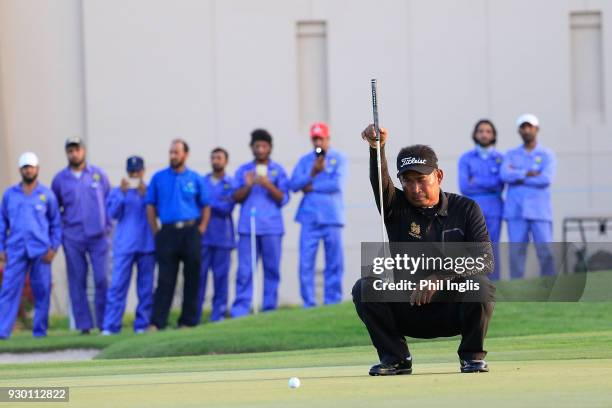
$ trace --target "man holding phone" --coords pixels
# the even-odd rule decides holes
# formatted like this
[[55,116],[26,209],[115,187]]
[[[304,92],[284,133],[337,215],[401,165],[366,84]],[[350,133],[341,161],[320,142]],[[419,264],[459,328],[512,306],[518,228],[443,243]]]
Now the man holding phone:
[[347,167],[347,161],[344,155],[330,147],[330,133],[326,123],[315,123],[311,126],[310,135],[314,150],[302,157],[294,169],[290,182],[290,187],[293,192],[302,191],[304,195],[295,217],[296,222],[301,223],[299,273],[301,295],[306,308],[316,306],[315,285],[315,266],[317,249],[321,240],[323,240],[325,251],[325,264],[324,275],[325,281],[324,304],[334,304],[340,302],[342,298],[343,259],[342,244],[342,230],[345,220],[344,213],[343,190]]
[[122,325],[122,319],[125,309],[128,290],[134,265],[138,267],[137,284],[138,303],[134,324],[134,331],[141,334],[148,328],[151,314],[153,299],[153,287],[155,263],[155,248],[153,236],[147,220],[145,196],[147,192],[147,187],[143,180],[145,171],[143,158],[136,156],[132,156],[127,159],[127,168],[128,178],[123,178],[120,187],[112,189],[107,202],[109,216],[117,221],[113,245],[113,266],[111,284],[107,294],[107,302],[102,334],[109,335],[120,333]]
[[[234,178],[234,200],[241,204],[238,228],[239,237],[238,248],[238,264],[236,290],[236,296],[231,312],[232,317],[244,316],[250,312],[253,295],[253,275],[251,253],[251,234],[255,233],[257,258],[262,257],[264,276],[264,288],[262,309],[266,311],[275,309],[277,305],[277,293],[280,280],[280,261],[282,237],[284,233],[284,226],[281,209],[289,200],[289,182],[283,167],[270,159],[272,148],[272,137],[266,130],[258,129],[252,132],[250,146],[255,160],[245,164],[238,169]],[[253,216],[255,231],[250,230]]]

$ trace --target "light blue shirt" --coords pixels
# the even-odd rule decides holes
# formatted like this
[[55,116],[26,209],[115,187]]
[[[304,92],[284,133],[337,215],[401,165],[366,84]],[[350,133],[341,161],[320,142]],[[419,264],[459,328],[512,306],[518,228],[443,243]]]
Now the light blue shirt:
[[311,171],[317,155],[312,151],[301,158],[293,171],[289,186],[293,192],[298,192],[311,183],[313,191],[305,193],[295,216],[296,221],[303,224],[330,225],[343,226],[345,222],[343,191],[347,175],[347,160],[345,156],[332,148],[326,152],[324,170],[312,178]]
[[206,231],[202,238],[202,244],[213,247],[224,248],[234,248],[235,244],[234,225],[232,217],[232,212],[234,208],[235,202],[233,198],[233,180],[231,176],[226,175],[220,180],[215,180],[212,174],[209,174],[204,177],[204,182],[207,188],[211,193],[211,199],[210,203],[211,209],[211,217]]
[[107,201],[109,215],[117,221],[114,238],[113,249],[113,253],[118,254],[150,253],[154,252],[155,248],[153,235],[147,220],[145,198],[141,195],[137,189],[128,189],[125,193],[119,188],[114,188],[111,192]]
[[55,194],[48,188],[39,183],[30,195],[26,195],[23,191],[21,183],[11,187],[4,193],[0,209],[0,251],[25,250],[31,259],[45,254],[50,249],[57,251],[61,243],[61,223],[59,207]]
[[502,217],[503,213],[503,205],[502,194],[504,187],[504,183],[501,178],[500,171],[503,160],[503,155],[492,148],[484,158],[477,149],[472,149],[462,155],[459,161],[459,184],[461,193],[477,202],[481,208],[485,217]]
[[111,232],[112,224],[106,210],[106,200],[110,191],[110,183],[104,171],[94,165],[86,165],[79,177],[75,176],[69,167],[59,172],[52,181],[52,189],[56,196],[61,210],[63,237],[76,241],[82,241],[88,238],[101,238]]
[[[255,208],[255,227],[257,235],[280,235],[284,234],[284,225],[282,213],[282,208],[289,200],[289,182],[285,170],[277,163],[271,160],[268,162],[267,176],[272,183],[284,194],[281,204],[274,200],[268,191],[262,185],[254,184],[249,195],[241,205],[240,216],[238,224],[238,234],[250,234],[251,229],[250,224],[251,210]],[[242,188],[246,183],[245,174],[248,172],[255,172],[256,164],[252,161],[241,166],[237,171],[234,178],[234,191]]]
[[[509,151],[505,156],[502,164],[501,173],[502,180],[508,184],[508,188],[504,210],[504,219],[521,219],[541,221],[553,221],[550,187],[556,172],[556,159],[554,153],[549,149],[538,144],[530,153],[522,146]],[[534,177],[526,177],[527,172],[532,170],[541,173]]]
[[183,172],[179,173],[169,167],[155,173],[148,187],[146,199],[146,204],[150,204],[156,208],[158,216],[162,224],[173,223],[184,221],[198,220],[201,216],[201,209],[209,205],[210,199],[209,193],[205,185],[201,176],[197,173],[187,168]]

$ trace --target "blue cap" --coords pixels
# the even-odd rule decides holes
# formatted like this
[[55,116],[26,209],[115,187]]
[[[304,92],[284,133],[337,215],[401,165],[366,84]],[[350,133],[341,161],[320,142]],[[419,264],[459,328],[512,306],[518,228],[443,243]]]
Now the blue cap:
[[132,156],[127,159],[126,169],[127,168],[128,173],[136,172],[140,171],[144,169],[144,160],[139,156]]

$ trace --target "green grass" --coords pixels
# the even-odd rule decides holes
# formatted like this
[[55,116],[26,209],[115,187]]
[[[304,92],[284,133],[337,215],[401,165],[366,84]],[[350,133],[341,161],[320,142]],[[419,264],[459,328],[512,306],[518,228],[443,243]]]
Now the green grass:
[[[33,339],[25,332],[8,341],[0,343],[0,351],[24,351],[84,347],[104,348],[99,359],[91,361],[0,365],[0,386],[36,387],[53,386],[70,387],[70,407],[170,407],[177,408],[200,407],[366,407],[386,405],[430,407],[449,406],[456,408],[494,404],[496,408],[524,406],[585,407],[612,407],[612,303],[582,302],[531,303],[503,302],[497,304],[485,345],[491,370],[489,374],[463,375],[458,373],[457,338],[426,341],[408,339],[415,364],[413,375],[388,378],[374,378],[367,375],[368,366],[377,361],[376,353],[351,303],[307,310],[294,308],[211,324],[187,330],[172,330],[144,335],[134,335],[128,330],[115,337],[80,336],[63,329],[54,330],[47,339]],[[293,376],[299,376],[303,385],[295,391],[287,388],[287,379]],[[28,402],[28,406],[47,406]],[[65,321],[55,321],[60,327]]]
[[[385,405],[397,405],[470,407],[493,403],[497,407],[536,406],[573,407],[609,407],[612,400],[612,329],[607,331],[490,338],[487,343],[491,373],[478,375],[462,375],[457,373],[456,340],[417,343],[411,346],[415,363],[413,375],[390,378],[374,378],[367,375],[367,367],[377,359],[372,346],[246,354],[116,360],[103,360],[69,363],[46,363],[0,366],[0,386],[70,386],[70,407],[173,407],[177,408],[211,406],[290,407],[332,406],[336,408],[377,406],[383,401]],[[303,385],[297,390],[287,389],[287,379],[292,376],[299,376]]]
[[[160,357],[188,355],[255,352],[357,346],[370,344],[365,328],[358,318],[351,303],[307,310],[299,309],[290,309],[211,324],[206,324],[189,330],[172,330],[144,335],[134,335],[127,329],[120,336],[104,337],[96,335],[84,336],[66,331],[51,332],[48,338],[34,339],[25,332],[7,341],[0,342],[0,352],[11,352],[46,351],[70,348],[94,348],[105,349],[98,358],[147,357]],[[612,303],[497,303],[488,338],[553,333],[566,333],[612,329]]]
[[[348,302],[341,305],[311,309],[292,308],[213,324],[208,323],[193,329],[179,330],[170,329],[162,332],[136,336],[131,330],[131,318],[126,319],[126,326],[121,335],[106,337],[96,335],[82,336],[67,329],[67,320],[55,318],[47,338],[32,338],[29,332],[18,333],[8,341],[0,341],[0,352],[19,352],[60,350],[70,348],[87,348],[104,349],[98,358],[159,357],[210,354],[240,353],[359,346],[369,345],[370,341],[363,325],[357,317],[352,303]],[[594,302],[498,302],[489,331],[488,338],[554,333],[571,333],[612,329],[612,303]],[[606,285],[612,273],[589,274],[587,293],[612,293]],[[506,282],[500,285],[500,292],[519,291],[538,286],[543,280]],[[174,312],[170,320],[175,321],[178,313]]]
[[[294,350],[369,345],[370,341],[364,326],[358,318],[351,303],[347,303],[337,306],[306,310],[287,310],[202,326],[184,332],[172,331],[157,333],[150,336],[127,339],[113,344],[102,351],[98,358],[157,357],[188,355]],[[496,308],[489,332],[489,338],[535,334],[578,332],[611,329],[612,303],[499,303]]]
[[519,280],[496,282],[497,291],[496,296],[497,301],[530,301],[595,302],[601,301],[612,302],[612,271],[580,273],[568,275],[560,275],[552,277],[542,277]]

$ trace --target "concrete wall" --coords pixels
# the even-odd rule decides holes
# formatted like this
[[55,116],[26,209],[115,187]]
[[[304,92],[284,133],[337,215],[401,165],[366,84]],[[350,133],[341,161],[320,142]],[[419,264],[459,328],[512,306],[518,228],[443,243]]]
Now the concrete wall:
[[[350,159],[350,177],[346,193],[348,224],[345,230],[346,265],[345,296],[359,273],[359,242],[379,239],[378,221],[367,177],[367,149],[359,139],[360,130],[371,121],[369,79],[378,77],[381,121],[391,131],[390,157],[402,146],[416,142],[431,144],[438,152],[446,173],[445,190],[457,191],[456,163],[460,154],[471,147],[470,131],[476,120],[487,116],[497,123],[502,151],[520,144],[514,125],[516,116],[528,110],[538,115],[542,121],[541,142],[556,150],[560,166],[554,188],[555,236],[558,240],[563,216],[612,212],[612,177],[608,169],[612,154],[612,69],[612,64],[611,3],[604,0],[441,0],[434,2],[418,0],[66,0],[50,3],[31,0],[0,0],[0,76],[2,148],[0,159],[15,162],[19,153],[30,148],[41,155],[45,183],[64,164],[62,140],[78,132],[88,140],[90,161],[105,168],[115,184],[120,180],[127,155],[138,153],[146,158],[150,173],[166,165],[168,142],[175,137],[187,138],[194,150],[189,165],[202,172],[207,171],[209,149],[221,144],[230,151],[231,170],[252,157],[248,148],[249,132],[256,127],[267,127],[275,138],[274,157],[290,171],[299,157],[310,149],[308,135],[299,124],[297,22],[320,21],[326,22],[328,112],[334,147],[344,151]],[[604,120],[599,123],[575,123],[572,112],[570,38],[570,13],[583,10],[602,11]],[[299,302],[296,271],[298,227],[292,220],[300,197],[296,194],[284,211],[287,229],[283,247],[281,302]],[[62,286],[65,273],[60,258],[54,268],[56,286]],[[5,178],[16,182],[18,174],[13,170]],[[0,175],[15,167],[1,164]]]

